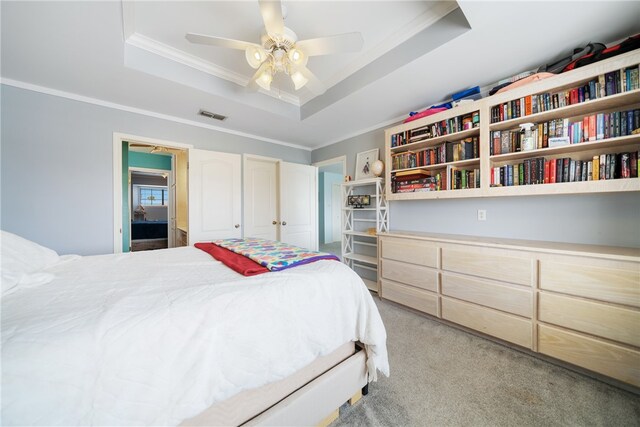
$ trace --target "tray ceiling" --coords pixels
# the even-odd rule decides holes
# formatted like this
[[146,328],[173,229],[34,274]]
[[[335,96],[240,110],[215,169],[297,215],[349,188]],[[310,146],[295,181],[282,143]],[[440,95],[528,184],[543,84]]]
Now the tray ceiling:
[[[329,89],[315,98],[305,87],[295,92],[287,80],[275,84],[277,90],[249,94],[242,85],[253,74],[241,51],[189,44],[184,37],[187,31],[257,42],[263,30],[258,1],[189,1],[1,2],[1,74],[3,83],[267,141],[309,149],[321,147],[401,120],[409,113],[450,98],[452,93],[477,85],[484,87],[522,71],[533,69],[588,42],[612,43],[639,31],[640,2],[577,2],[387,1],[283,1],[288,13],[285,22],[302,39],[355,31],[363,33],[364,47],[361,52],[310,58],[308,66]],[[202,109],[229,117],[223,122],[213,121],[197,114]],[[558,25],[548,24],[550,16],[570,17]]]

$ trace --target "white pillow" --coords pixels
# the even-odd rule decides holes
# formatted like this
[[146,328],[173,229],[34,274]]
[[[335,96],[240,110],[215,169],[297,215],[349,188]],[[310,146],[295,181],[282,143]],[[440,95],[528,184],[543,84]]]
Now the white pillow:
[[[0,250],[2,285],[2,296],[19,284],[20,282],[27,283],[32,281],[28,279],[33,273],[54,265],[59,262],[59,256],[55,251],[8,232],[0,230]],[[36,281],[42,283],[40,279]]]

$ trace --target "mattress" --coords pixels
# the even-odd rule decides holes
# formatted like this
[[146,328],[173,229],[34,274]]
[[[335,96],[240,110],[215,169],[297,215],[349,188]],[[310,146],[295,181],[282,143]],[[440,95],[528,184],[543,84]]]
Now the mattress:
[[239,275],[193,246],[156,251],[84,257],[50,267],[45,271],[56,276],[53,281],[37,287],[20,289],[2,298],[2,425],[176,425],[239,393],[284,379],[347,342],[360,341],[366,346],[369,375],[374,378],[377,369],[388,375],[385,330],[372,298],[361,279],[344,264],[334,261],[320,261],[288,270],[249,277]]

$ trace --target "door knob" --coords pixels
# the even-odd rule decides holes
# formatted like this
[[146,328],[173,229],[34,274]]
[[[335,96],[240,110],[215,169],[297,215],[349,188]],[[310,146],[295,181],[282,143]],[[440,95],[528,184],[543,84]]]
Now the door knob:
[[277,225],[277,221],[273,220],[275,221],[272,221],[272,225]]
[[287,222],[286,224],[286,221],[282,221],[282,225],[285,226],[286,226]]
[[233,227],[238,228],[240,227],[240,224],[237,224]]

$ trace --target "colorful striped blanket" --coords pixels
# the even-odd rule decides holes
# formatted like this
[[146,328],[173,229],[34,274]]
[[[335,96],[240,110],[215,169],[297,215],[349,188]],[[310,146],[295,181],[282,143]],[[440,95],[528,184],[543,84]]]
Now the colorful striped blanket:
[[281,242],[257,238],[247,238],[245,239],[224,239],[212,241],[214,244],[246,257],[263,266],[272,271],[278,271],[324,259],[340,261],[337,256],[332,254],[314,251],[300,247]]

